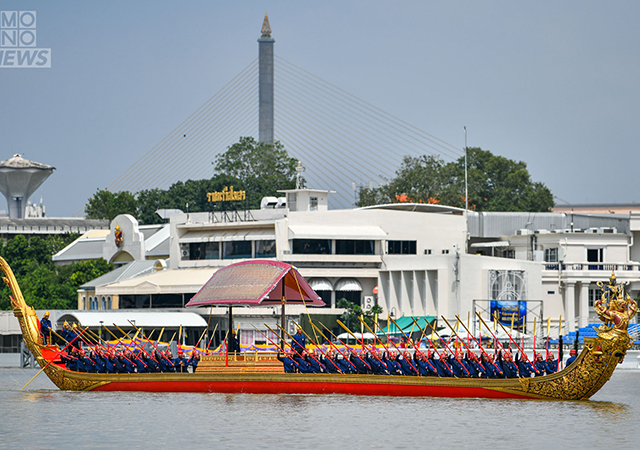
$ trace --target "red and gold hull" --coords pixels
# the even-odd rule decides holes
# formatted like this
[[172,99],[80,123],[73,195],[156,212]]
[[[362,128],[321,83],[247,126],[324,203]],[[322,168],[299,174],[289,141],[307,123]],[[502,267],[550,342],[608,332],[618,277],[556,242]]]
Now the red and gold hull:
[[12,271],[0,256],[0,268],[5,274],[4,281],[11,288],[14,313],[20,323],[25,343],[47,375],[58,388],[65,390],[104,391],[189,392],[245,393],[262,394],[335,394],[391,396],[515,399],[541,399],[586,400],[598,391],[610,378],[618,363],[623,360],[630,343],[628,332],[603,326],[598,332],[598,337],[586,343],[576,361],[567,368],[555,374],[533,378],[507,379],[467,379],[376,375],[300,374],[284,374],[281,363],[271,354],[244,354],[228,363],[222,355],[208,355],[203,357],[196,373],[100,374],[72,372],[53,361],[58,353],[42,345],[38,329],[38,319],[34,310],[25,303]]

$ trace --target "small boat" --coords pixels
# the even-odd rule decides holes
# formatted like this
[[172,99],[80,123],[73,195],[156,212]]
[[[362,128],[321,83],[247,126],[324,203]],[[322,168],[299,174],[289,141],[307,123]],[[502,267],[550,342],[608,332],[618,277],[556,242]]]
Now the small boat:
[[[497,379],[319,373],[315,374],[286,373],[274,352],[249,352],[241,354],[213,354],[203,355],[195,373],[140,373],[108,374],[77,372],[67,369],[61,362],[57,347],[44,345],[39,329],[39,321],[33,308],[26,304],[11,268],[4,259],[0,258],[0,268],[4,273],[4,281],[11,288],[13,312],[20,322],[25,344],[51,381],[62,390],[93,391],[202,392],[280,394],[334,394],[430,397],[587,400],[609,380],[617,365],[622,362],[632,341],[627,329],[630,319],[636,314],[637,306],[615,281],[614,274],[607,285],[600,284],[603,294],[594,306],[604,324],[597,329],[597,337],[586,341],[583,350],[572,364],[557,373],[531,378]],[[322,304],[320,299],[293,266],[281,262],[256,260],[231,265],[219,270],[191,301],[195,304],[280,304],[300,302],[307,304]]]

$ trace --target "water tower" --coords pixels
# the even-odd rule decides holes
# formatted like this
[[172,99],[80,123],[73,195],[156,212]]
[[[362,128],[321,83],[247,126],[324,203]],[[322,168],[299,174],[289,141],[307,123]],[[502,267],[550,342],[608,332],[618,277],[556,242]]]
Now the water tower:
[[29,198],[52,173],[55,168],[48,165],[24,159],[21,155],[17,154],[11,158],[0,162],[0,191],[6,197],[8,205],[9,217],[14,218],[24,218],[25,208]]

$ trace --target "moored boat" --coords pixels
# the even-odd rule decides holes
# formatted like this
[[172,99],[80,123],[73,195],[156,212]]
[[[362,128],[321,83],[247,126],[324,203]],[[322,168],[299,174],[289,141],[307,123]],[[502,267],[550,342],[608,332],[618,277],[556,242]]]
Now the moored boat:
[[[33,308],[26,304],[14,275],[6,261],[0,257],[0,268],[4,273],[4,280],[11,290],[13,311],[21,326],[25,343],[45,373],[58,388],[65,390],[108,391],[194,392],[301,394],[331,394],[537,399],[585,400],[594,395],[610,378],[617,365],[623,360],[631,343],[631,338],[627,331],[628,324],[638,308],[616,283],[614,275],[607,286],[602,286],[603,296],[594,306],[604,323],[597,331],[597,337],[587,342],[577,359],[565,369],[553,374],[531,378],[497,379],[318,373],[314,374],[286,373],[276,354],[271,352],[255,352],[240,354],[217,354],[203,355],[196,373],[129,373],[109,374],[78,372],[67,369],[60,361],[60,353],[56,347],[45,345],[39,331],[39,321]],[[292,265],[271,261],[254,261],[244,270],[218,270],[217,283],[207,283],[201,291],[203,295],[194,297],[195,304],[236,304],[239,298],[246,303],[257,304],[313,303],[320,300]],[[251,280],[240,280],[235,277],[248,275],[260,279],[261,288],[252,290]],[[242,295],[238,295],[238,289],[247,291]]]

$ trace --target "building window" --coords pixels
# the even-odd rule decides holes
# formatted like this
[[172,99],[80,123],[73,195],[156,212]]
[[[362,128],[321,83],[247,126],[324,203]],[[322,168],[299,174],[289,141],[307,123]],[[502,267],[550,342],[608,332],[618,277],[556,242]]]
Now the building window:
[[371,240],[336,240],[336,254],[347,255],[374,255],[375,241]]
[[86,310],[88,309],[88,305],[87,301],[86,296],[82,296],[82,304],[81,302],[82,309]]
[[[587,262],[592,263],[600,263],[604,262],[604,248],[594,248],[592,249],[587,249]],[[589,270],[603,270],[603,265],[593,265],[589,264]]]
[[19,353],[20,351],[22,339],[22,335],[0,335],[0,353]]
[[255,242],[255,255],[257,258],[261,258],[276,257],[276,240],[259,240]]
[[336,304],[339,305],[340,300],[343,299],[347,301],[355,304],[361,307],[361,291],[336,291]]
[[201,243],[193,243],[181,244],[181,260],[204,260],[219,259],[219,254],[220,242],[203,242]]
[[511,259],[515,259],[515,249],[508,249],[502,251],[502,257],[505,258]]
[[232,241],[228,242],[223,242],[223,259],[231,259],[252,258],[252,248],[251,241]]
[[292,239],[292,250],[294,254],[331,254],[331,240],[321,239]]
[[102,310],[106,310],[107,309],[107,305],[106,298],[107,297],[103,296],[101,298],[101,308]]
[[287,205],[290,211],[297,211],[297,193],[293,192],[295,193],[288,193],[287,196]]
[[111,296],[108,296],[107,299],[107,309],[110,310],[112,309],[112,300]]
[[416,245],[416,241],[387,241],[387,254],[417,254]]
[[98,297],[96,296],[94,297],[89,297],[91,306],[91,310],[98,310]]
[[318,198],[316,197],[310,197],[309,205],[310,207],[310,211],[317,211],[318,207]]
[[443,249],[442,252],[442,254],[449,254],[449,249]]
[[558,262],[558,248],[548,248],[544,250],[544,258],[545,262]]

